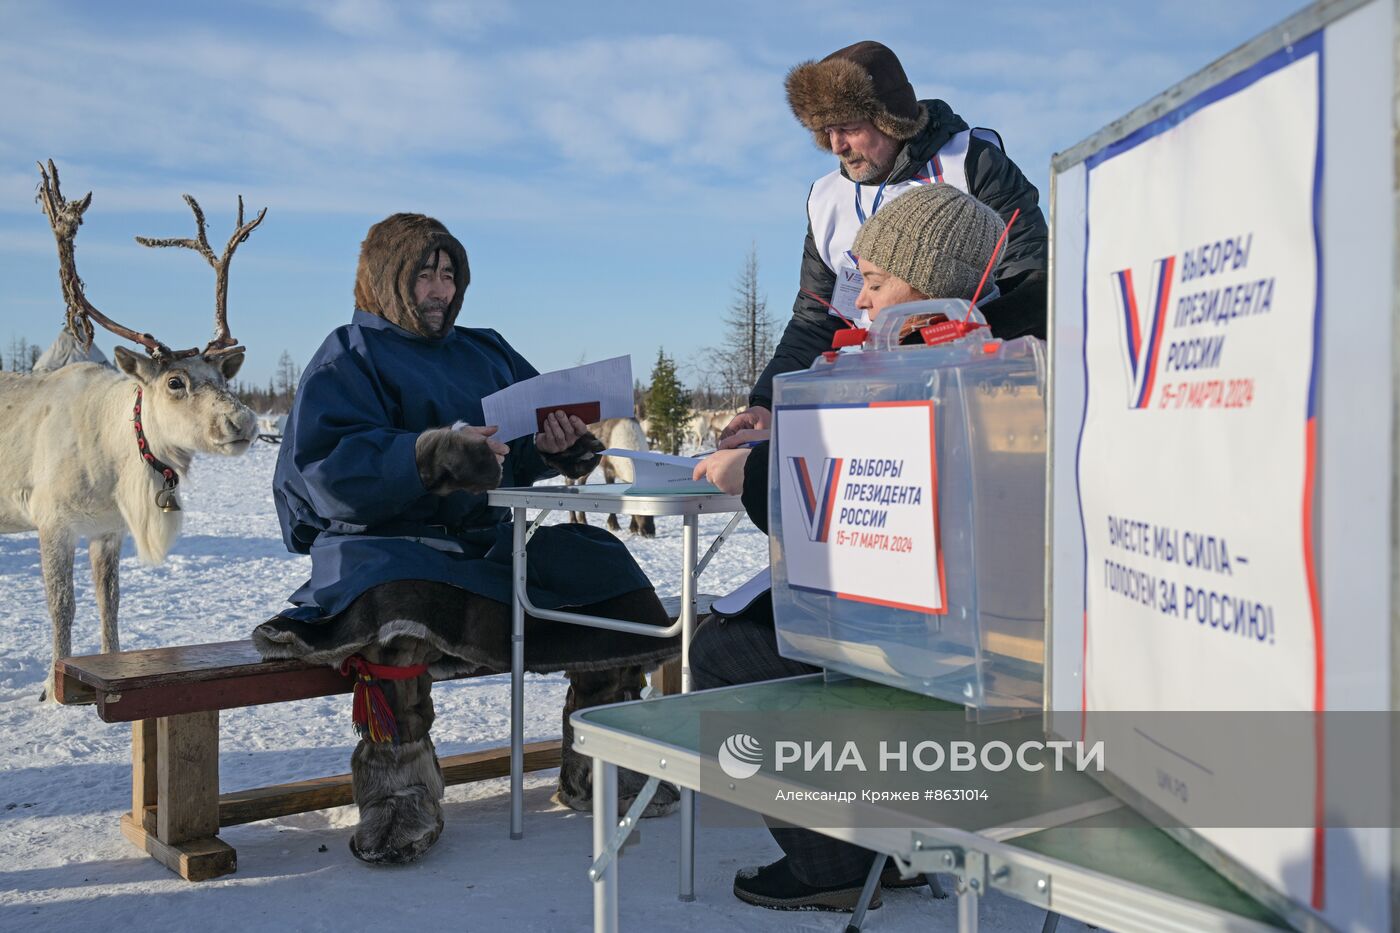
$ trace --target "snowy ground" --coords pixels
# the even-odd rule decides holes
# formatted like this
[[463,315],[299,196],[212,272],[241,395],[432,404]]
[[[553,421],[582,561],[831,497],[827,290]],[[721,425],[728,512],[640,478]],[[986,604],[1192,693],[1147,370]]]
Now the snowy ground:
[[[220,835],[238,850],[238,873],[198,885],[186,883],[127,843],[117,819],[130,803],[130,727],[100,722],[91,708],[59,708],[37,702],[49,659],[50,630],[43,598],[35,535],[0,536],[0,866],[0,929],[202,930],[415,928],[478,931],[573,931],[591,928],[591,890],[585,876],[591,853],[590,818],[550,804],[554,771],[527,776],[526,839],[508,840],[508,789],[504,779],[447,789],[445,835],[429,857],[413,867],[374,870],[356,863],[345,847],[356,818],[351,807],[227,828]],[[275,611],[308,574],[308,559],[284,552],[268,490],[277,448],[259,444],[240,459],[201,458],[181,496],[187,510],[184,534],[163,567],[139,565],[128,541],[121,563],[121,639],[126,649],[239,639]],[[751,830],[704,826],[703,800],[697,854],[697,903],[676,902],[677,817],[645,822],[641,842],[620,861],[622,927],[635,930],[837,931],[844,928],[843,915],[774,913],[742,905],[729,891],[736,868],[770,862],[778,852],[757,820]],[[222,719],[221,786],[226,791],[346,772],[353,743],[347,696],[226,712]],[[446,684],[433,691],[438,714],[433,736],[442,755],[502,745],[508,738],[508,676]],[[885,893],[885,907],[869,915],[867,930],[954,930],[955,900],[934,901],[923,889]],[[766,559],[766,540],[746,521],[705,575],[702,590],[719,593],[743,580]],[[635,555],[665,596],[678,589],[680,519],[659,519],[657,539],[627,538]],[[557,737],[566,681],[557,677],[533,677],[527,682],[527,741]],[[983,931],[1039,931],[1043,913],[994,893],[982,903]],[[80,553],[73,653],[97,652],[99,630],[84,553]],[[718,531],[722,518],[702,522],[702,539]],[[1066,920],[1059,930],[1075,933],[1085,928]]]

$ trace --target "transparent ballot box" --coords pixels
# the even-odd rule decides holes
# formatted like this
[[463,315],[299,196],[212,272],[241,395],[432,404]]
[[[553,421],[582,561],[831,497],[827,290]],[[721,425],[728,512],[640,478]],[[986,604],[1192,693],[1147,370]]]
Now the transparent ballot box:
[[786,657],[980,709],[1029,710],[1041,707],[1044,654],[1044,578],[1046,459],[1044,344],[1030,337],[1003,342],[992,338],[980,314],[965,301],[935,300],[895,306],[878,315],[859,351],[828,354],[807,370],[775,379],[770,495],[773,600],[779,650]]

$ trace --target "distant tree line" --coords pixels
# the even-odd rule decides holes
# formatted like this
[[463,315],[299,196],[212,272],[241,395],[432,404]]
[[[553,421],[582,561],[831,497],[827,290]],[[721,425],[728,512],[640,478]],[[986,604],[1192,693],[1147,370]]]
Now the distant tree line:
[[8,354],[0,354],[0,369],[6,369],[11,372],[26,373],[33,371],[34,365],[42,354],[44,348],[38,345],[29,343],[26,337],[12,337]]
[[290,412],[302,371],[285,349],[279,358],[275,372],[264,388],[241,381],[234,382],[234,391],[237,397],[256,412],[281,414]]

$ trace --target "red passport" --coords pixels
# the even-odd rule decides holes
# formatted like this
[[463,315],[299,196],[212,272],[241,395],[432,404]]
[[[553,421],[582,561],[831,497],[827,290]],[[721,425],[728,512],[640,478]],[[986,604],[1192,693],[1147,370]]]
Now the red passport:
[[562,411],[569,415],[576,416],[587,425],[598,422],[601,418],[601,409],[599,401],[592,401],[553,405],[535,409],[537,430],[542,432],[545,420],[552,412]]

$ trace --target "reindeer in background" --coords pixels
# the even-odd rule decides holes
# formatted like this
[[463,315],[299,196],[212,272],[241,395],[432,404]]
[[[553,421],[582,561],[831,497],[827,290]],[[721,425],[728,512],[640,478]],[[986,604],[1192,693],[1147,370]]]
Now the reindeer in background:
[[[646,436],[638,420],[634,418],[612,418],[588,426],[590,432],[601,441],[606,449],[645,451],[649,449]],[[612,484],[616,481],[631,484],[634,480],[632,461],[621,457],[603,456],[600,463],[605,483]],[[629,531],[647,538],[655,537],[655,522],[652,516],[634,516],[630,520]],[[609,514],[606,526],[615,533],[621,531],[616,514]],[[570,512],[570,522],[588,524],[586,514],[581,512]],[[564,479],[565,484],[571,486],[585,484],[588,478],[584,477],[576,480]]]
[[[240,196],[237,227],[220,258],[208,244],[203,211],[192,196],[184,196],[196,219],[196,238],[135,239],[147,247],[188,247],[203,256],[216,272],[215,335],[205,347],[174,351],[149,333],[139,333],[110,320],[87,300],[75,264],[74,239],[93,194],[73,203],[63,198],[54,162],[40,167],[39,199],[55,236],[69,331],[85,349],[91,346],[94,323],[147,349],[144,357],[119,345],[113,350],[117,369],[82,362],[40,375],[0,374],[0,533],[38,531],[42,573],[51,618],[54,660],[70,655],[74,600],[73,575],[75,541],[87,537],[100,623],[102,652],[118,651],[118,564],[123,534],[130,530],[142,561],[160,564],[179,533],[182,513],[175,493],[196,452],[236,455],[245,452],[255,435],[255,414],[229,391],[228,382],[242,366],[245,349],[231,336],[227,322],[228,265],[235,250],[264,219],[266,208],[246,224]],[[43,695],[53,698],[53,668],[51,663]]]

